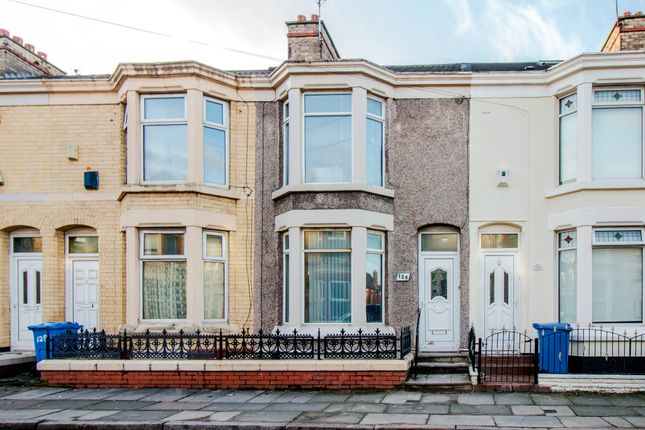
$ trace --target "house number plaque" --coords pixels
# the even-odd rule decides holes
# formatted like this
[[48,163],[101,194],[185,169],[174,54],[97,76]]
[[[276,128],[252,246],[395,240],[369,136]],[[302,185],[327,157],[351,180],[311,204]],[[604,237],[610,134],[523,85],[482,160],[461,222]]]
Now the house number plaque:
[[399,272],[397,273],[396,274],[395,281],[398,282],[408,282],[410,279],[410,272]]

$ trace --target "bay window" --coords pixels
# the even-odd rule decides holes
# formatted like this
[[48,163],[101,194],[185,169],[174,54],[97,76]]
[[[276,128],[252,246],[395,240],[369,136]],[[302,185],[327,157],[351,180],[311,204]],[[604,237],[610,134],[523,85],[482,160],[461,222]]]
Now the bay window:
[[204,320],[226,320],[227,276],[227,255],[226,236],[222,233],[212,232],[208,231],[203,233],[203,316]]
[[384,262],[384,235],[379,232],[367,231],[367,250],[365,266],[366,266],[366,319],[367,323],[383,323],[383,284]]
[[187,120],[185,95],[166,95],[162,96],[142,96],[141,118],[143,139],[143,182],[183,182],[187,180]]
[[559,321],[564,322],[573,323],[577,322],[577,232],[575,230],[558,233],[558,275],[559,297]]
[[577,94],[572,94],[559,100],[559,146],[560,150],[559,165],[559,172],[560,184],[576,181],[577,138]]
[[305,94],[304,99],[304,169],[305,183],[346,183],[352,181],[352,94],[326,94]]
[[204,183],[223,186],[227,185],[228,179],[227,129],[228,125],[228,115],[227,104],[216,99],[206,98],[204,102],[203,150],[203,157],[204,179]]
[[642,91],[638,89],[621,89],[619,90],[594,90],[593,97],[592,122],[592,179],[627,179],[642,178],[643,146],[643,110]]
[[384,125],[383,102],[372,98],[367,98],[367,105],[366,134],[366,164],[367,184],[377,186],[383,186],[384,160]]
[[186,259],[184,249],[184,231],[142,231],[140,253],[142,280],[141,286],[142,318],[146,320],[182,320],[186,318]]
[[595,230],[593,238],[592,265],[592,319],[594,323],[643,323],[643,229],[614,229],[612,230]]
[[289,251],[289,237],[288,233],[283,235],[283,322],[288,323],[289,321],[289,305],[290,301],[289,297],[290,293],[289,289],[290,285],[289,268],[290,270]]
[[351,230],[306,230],[304,234],[304,319],[305,323],[350,323],[352,319],[351,310],[351,295],[352,291],[351,282]]

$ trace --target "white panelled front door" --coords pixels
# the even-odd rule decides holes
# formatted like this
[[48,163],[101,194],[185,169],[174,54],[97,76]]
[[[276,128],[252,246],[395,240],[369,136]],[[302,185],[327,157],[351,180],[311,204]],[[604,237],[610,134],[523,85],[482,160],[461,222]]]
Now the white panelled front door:
[[39,256],[38,258],[14,258],[14,270],[12,316],[12,350],[34,350],[33,334],[27,327],[31,325],[40,324],[42,321],[42,309],[41,305],[42,299],[42,260]]
[[98,260],[72,260],[72,275],[73,321],[82,324],[84,329],[90,330],[98,327],[98,293],[99,283]]
[[459,309],[457,271],[458,264],[455,256],[422,256],[421,263],[420,295],[422,314],[420,325],[420,349],[430,351],[454,350],[458,349],[459,328]]
[[484,305],[485,329],[487,335],[494,331],[505,329],[511,330],[514,326],[514,311],[515,255],[484,255]]

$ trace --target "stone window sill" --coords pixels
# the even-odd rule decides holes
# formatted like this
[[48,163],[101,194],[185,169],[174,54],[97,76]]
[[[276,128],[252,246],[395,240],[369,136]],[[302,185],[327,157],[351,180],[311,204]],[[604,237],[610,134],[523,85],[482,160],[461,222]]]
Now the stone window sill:
[[545,193],[545,198],[551,198],[582,191],[622,190],[645,190],[645,179],[631,179],[625,180],[619,179],[617,180],[605,180],[585,181],[575,182],[564,184],[554,188],[548,189]]
[[358,184],[345,183],[341,184],[292,184],[284,186],[272,193],[272,198],[274,200],[291,193],[306,192],[342,192],[346,191],[351,192],[363,192],[394,198],[394,190],[363,184]]
[[206,195],[222,197],[237,200],[244,199],[244,194],[241,190],[237,190],[221,187],[210,186],[201,184],[174,184],[172,185],[126,185],[121,189],[118,200],[122,200],[127,194],[144,193],[166,193],[189,192]]

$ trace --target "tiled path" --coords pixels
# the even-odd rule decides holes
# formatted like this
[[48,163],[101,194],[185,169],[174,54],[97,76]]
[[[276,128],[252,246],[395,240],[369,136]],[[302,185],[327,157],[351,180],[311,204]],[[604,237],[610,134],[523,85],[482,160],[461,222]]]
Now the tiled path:
[[645,394],[603,395],[503,393],[429,394],[409,391],[365,392],[245,391],[219,391],[172,389],[73,389],[0,387],[0,428],[51,429],[116,429],[120,428],[169,430],[209,428],[214,429],[264,430],[273,429],[351,429],[508,428],[645,428]]

